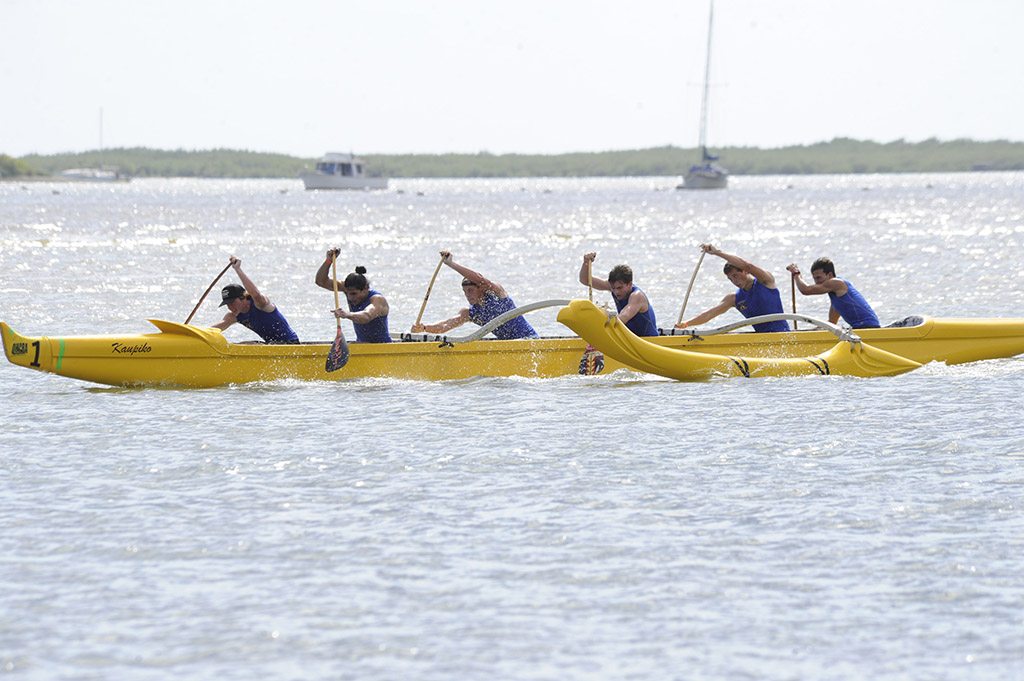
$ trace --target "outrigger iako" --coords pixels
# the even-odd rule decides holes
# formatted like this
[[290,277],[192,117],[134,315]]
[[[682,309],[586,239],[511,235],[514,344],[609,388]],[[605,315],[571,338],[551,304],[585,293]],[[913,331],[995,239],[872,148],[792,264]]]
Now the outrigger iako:
[[[688,380],[702,380],[718,375],[769,375],[762,367],[793,359],[810,374],[886,375],[934,360],[951,364],[1015,356],[1024,353],[1024,319],[914,318],[900,326],[858,330],[861,350],[826,330],[806,330],[774,333],[721,333],[689,329],[643,340],[656,348],[674,351],[652,361],[648,348],[638,355],[634,343],[607,340],[615,328],[606,312],[586,301],[543,301],[511,310],[467,337],[457,338],[419,334],[398,336],[401,342],[379,344],[353,343],[348,363],[339,371],[327,372],[324,363],[331,345],[330,341],[284,345],[229,342],[219,330],[154,319],[149,321],[158,329],[154,333],[92,336],[24,336],[0,321],[4,351],[10,363],[39,371],[113,386],[158,386],[207,387],[282,379],[331,380],[377,377],[423,380],[448,380],[482,376],[558,377],[578,373],[588,340],[604,352],[604,363],[590,363],[599,374],[627,367]],[[511,340],[481,340],[493,325],[541,307],[563,306],[558,318],[585,337],[551,337]],[[863,346],[897,356],[870,369],[878,354],[863,351]],[[816,356],[829,364],[827,369],[817,369],[813,360]],[[734,362],[733,357],[747,362],[746,372]],[[685,349],[686,357],[674,354]]]
[[[717,376],[774,377],[812,375],[840,375],[866,378],[901,374],[919,367],[920,363],[864,343],[857,335],[832,327],[839,340],[826,352],[804,357],[747,357],[716,354],[662,346],[634,334],[614,315],[606,313],[589,301],[576,300],[559,312],[558,320],[575,331],[594,348],[633,369],[683,381],[702,381]],[[749,319],[748,324],[772,323],[793,316],[781,313]]]

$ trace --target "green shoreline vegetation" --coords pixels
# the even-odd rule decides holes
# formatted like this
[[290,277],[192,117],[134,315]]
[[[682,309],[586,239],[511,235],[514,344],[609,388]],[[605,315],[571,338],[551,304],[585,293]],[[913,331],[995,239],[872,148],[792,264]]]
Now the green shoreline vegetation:
[[[908,142],[901,140],[885,143],[838,138],[825,143],[769,149],[733,147],[714,149],[732,175],[775,175],[842,174],[1024,170],[1024,142],[959,140]],[[396,178],[446,178],[668,176],[681,176],[700,155],[696,150],[668,146],[649,149],[540,155],[512,154],[446,154],[362,155],[371,174]],[[0,179],[49,177],[67,169],[103,167],[134,177],[264,178],[295,178],[301,171],[313,168],[317,159],[270,153],[223,149],[191,151],[138,148],[117,148],[98,151],[44,155],[31,154],[18,158],[0,154]]]

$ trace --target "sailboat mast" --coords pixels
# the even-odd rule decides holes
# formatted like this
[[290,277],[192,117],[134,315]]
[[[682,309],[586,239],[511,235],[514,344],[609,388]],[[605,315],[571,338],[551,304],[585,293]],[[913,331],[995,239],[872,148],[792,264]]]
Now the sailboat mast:
[[711,0],[710,6],[705,69],[701,109],[700,120],[699,143],[701,149],[702,155],[706,155],[706,136],[707,116],[709,93],[712,37],[713,17],[714,0]]
[[714,163],[719,158],[708,153],[707,144],[707,133],[710,86],[711,54],[714,8],[714,0],[709,0],[709,10],[708,35],[702,100],[701,104],[699,140],[701,155],[699,162],[691,166],[689,171],[684,175],[683,182],[678,188],[687,189],[725,189],[728,184],[728,171]]

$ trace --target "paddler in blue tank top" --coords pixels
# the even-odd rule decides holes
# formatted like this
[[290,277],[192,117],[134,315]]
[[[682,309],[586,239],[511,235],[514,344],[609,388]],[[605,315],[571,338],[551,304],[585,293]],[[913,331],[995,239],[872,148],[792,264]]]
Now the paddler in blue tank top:
[[860,292],[847,280],[836,277],[834,263],[828,258],[823,257],[816,260],[811,267],[811,273],[815,284],[809,285],[802,280],[800,271],[796,264],[791,264],[786,268],[791,274],[794,282],[802,295],[813,295],[828,294],[830,300],[829,321],[834,324],[841,318],[854,329],[869,328],[879,328],[880,324],[877,316]]
[[[434,324],[417,324],[412,326],[411,332],[444,333],[467,322],[472,322],[481,326],[504,313],[512,310],[517,306],[501,285],[488,279],[479,273],[455,262],[450,251],[440,251],[443,263],[463,276],[462,288],[470,307],[461,309],[456,317]],[[498,339],[505,340],[531,338],[538,338],[538,334],[523,316],[513,318],[491,331]]]
[[[737,288],[735,292],[725,296],[719,304],[675,326],[677,329],[701,325],[717,317],[732,308],[736,308],[746,318],[784,312],[780,294],[776,286],[776,280],[772,274],[758,266],[737,256],[722,251],[711,244],[702,244],[701,249],[706,253],[718,256],[727,261],[722,270],[726,276]],[[754,332],[783,332],[790,331],[790,326],[784,319],[779,321],[753,324]]]
[[267,343],[286,344],[299,344],[298,337],[285,318],[277,308],[256,286],[253,282],[241,269],[241,261],[232,255],[229,261],[243,285],[229,284],[222,289],[222,301],[219,306],[227,306],[229,311],[220,322],[211,326],[223,331],[234,324],[239,323],[256,333]]
[[610,291],[618,311],[617,317],[637,336],[659,336],[655,314],[645,293],[639,288],[633,285],[633,272],[628,265],[617,265],[609,273],[607,280],[591,276],[593,263],[596,259],[596,251],[584,254],[579,276],[580,283],[590,285],[596,290]]
[[[386,343],[391,341],[388,323],[389,305],[383,295],[369,287],[365,266],[356,266],[355,272],[348,274],[344,282],[338,282],[338,288],[344,291],[348,306],[348,311],[339,308],[334,311],[336,318],[352,320],[357,342],[374,343]],[[333,258],[340,254],[340,249],[327,250],[326,259],[317,272],[315,278],[315,284],[333,292],[335,283],[329,273]]]

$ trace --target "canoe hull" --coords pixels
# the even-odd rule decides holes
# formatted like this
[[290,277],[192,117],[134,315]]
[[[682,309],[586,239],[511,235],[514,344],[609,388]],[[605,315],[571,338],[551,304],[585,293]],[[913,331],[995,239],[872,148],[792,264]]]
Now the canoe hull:
[[[290,345],[230,343],[219,331],[152,319],[158,333],[96,336],[28,337],[17,333],[0,321],[5,353],[11,364],[105,385],[205,387],[284,379],[307,380],[342,380],[375,377],[421,380],[457,380],[480,376],[489,377],[514,376],[547,378],[578,374],[587,343],[575,337],[504,341],[486,340],[450,345],[435,341],[399,342],[384,344],[350,344],[351,358],[344,368],[330,374],[324,369],[331,342]],[[925,319],[922,324],[904,328],[869,329],[858,332],[867,344],[923,364],[934,360],[955,364],[1024,354],[1024,319]],[[824,353],[835,346],[835,336],[823,330],[765,334],[739,333],[693,338],[689,336],[664,336],[648,339],[656,345],[727,356],[799,358]],[[623,363],[607,355],[601,363],[593,363],[603,375],[625,367]]]
[[31,369],[102,384],[120,386],[172,386],[196,388],[285,379],[330,381],[375,377],[417,380],[455,380],[481,376],[555,377],[576,373],[585,345],[577,338],[557,338],[515,341],[486,340],[452,345],[434,341],[398,342],[383,344],[350,344],[351,357],[345,367],[328,373],[325,364],[331,343],[280,345],[230,343],[216,330],[151,320],[164,328],[157,334],[51,337],[26,337],[0,322],[6,355],[11,363]]
[[[1024,318],[934,318],[924,317],[919,325],[903,327],[888,327],[876,329],[859,329],[855,332],[865,343],[922,364],[937,361],[952,365],[983,360],[1013,357],[1024,353]],[[802,330],[782,333],[734,333],[694,338],[687,336],[660,337],[652,340],[657,343],[692,351],[728,355],[748,355],[758,357],[800,357],[823,353],[835,345],[836,337],[825,330]]]

